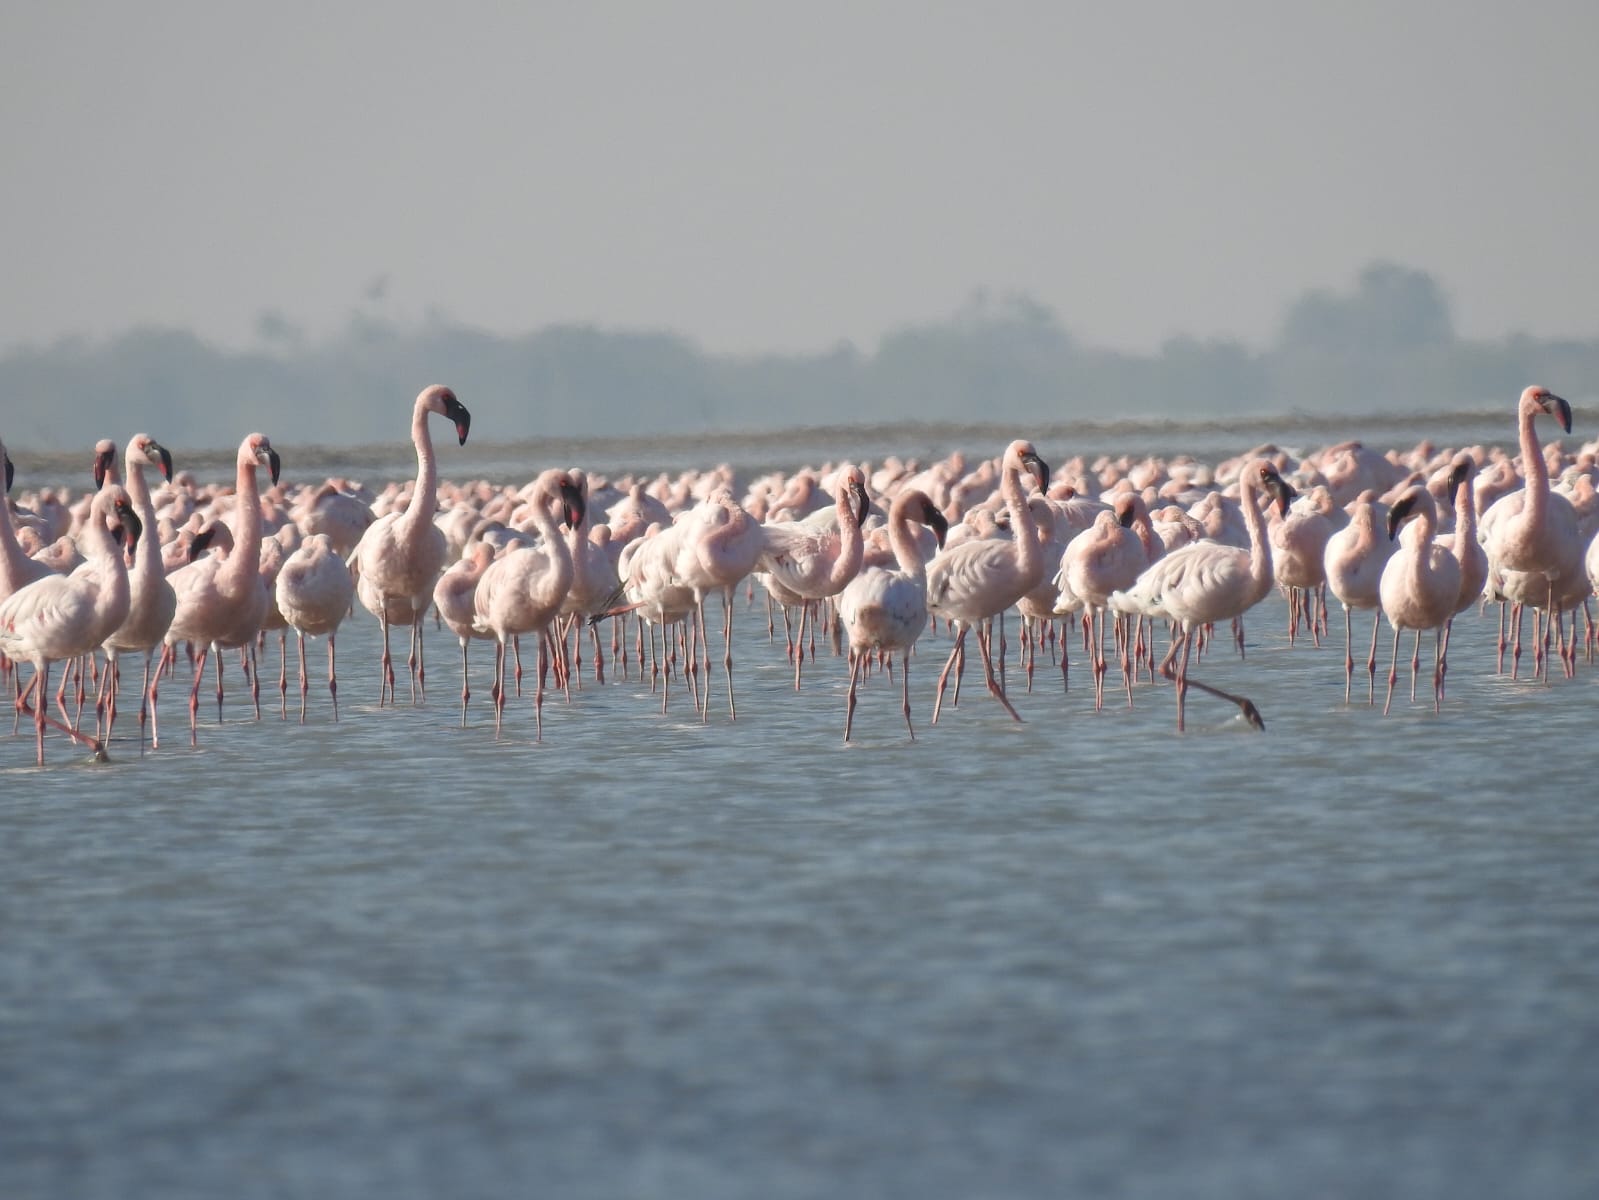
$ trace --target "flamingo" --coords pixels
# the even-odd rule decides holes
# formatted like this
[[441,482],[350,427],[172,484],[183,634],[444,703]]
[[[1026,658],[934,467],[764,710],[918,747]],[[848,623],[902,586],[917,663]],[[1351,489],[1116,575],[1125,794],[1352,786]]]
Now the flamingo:
[[1384,527],[1386,507],[1381,505],[1372,489],[1367,489],[1352,503],[1349,523],[1328,538],[1323,557],[1323,567],[1327,585],[1343,607],[1346,626],[1346,705],[1350,702],[1353,673],[1351,610],[1373,611],[1372,637],[1368,659],[1369,703],[1374,703],[1375,676],[1378,632],[1381,618],[1380,585],[1383,569],[1394,549]]
[[1454,502],[1455,528],[1452,534],[1437,535],[1436,542],[1453,553],[1461,572],[1460,592],[1453,613],[1445,622],[1439,667],[1439,690],[1443,691],[1448,669],[1447,658],[1454,617],[1481,601],[1489,573],[1488,556],[1477,536],[1477,520],[1474,491],[1476,460],[1470,452],[1461,451],[1453,457],[1448,478],[1449,491]]
[[[0,494],[0,602],[19,589],[54,573],[48,566],[30,557],[19,542],[13,521],[9,498]],[[0,459],[4,460],[5,492],[9,493],[14,477],[14,465],[0,442]]]
[[442,574],[434,589],[433,600],[442,621],[457,637],[460,643],[462,664],[461,725],[465,728],[470,694],[468,670],[468,647],[471,639],[494,640],[492,633],[478,631],[473,624],[476,614],[474,604],[476,589],[484,573],[495,558],[494,546],[480,540],[472,543],[463,556]]
[[1330,515],[1333,505],[1331,492],[1323,485],[1316,485],[1294,503],[1280,521],[1274,523],[1269,531],[1273,554],[1274,574],[1278,584],[1287,593],[1290,610],[1288,635],[1290,647],[1295,643],[1301,610],[1305,615],[1315,645],[1319,647],[1323,606],[1314,604],[1326,583],[1325,556],[1327,542],[1336,530]]
[[[1001,459],[999,488],[1008,508],[1013,536],[1010,540],[990,539],[973,540],[945,550],[927,568],[928,611],[957,627],[954,645],[940,677],[932,720],[936,724],[950,671],[962,654],[968,630],[1006,610],[1041,582],[1044,563],[1033,516],[1022,489],[1019,475],[1024,468],[1033,475],[1042,491],[1048,490],[1049,469],[1029,441],[1018,439],[1009,444]],[[1022,721],[995,676],[988,638],[979,628],[978,641],[988,689],[1016,721]]]
[[1391,555],[1380,578],[1380,597],[1382,608],[1394,630],[1394,648],[1384,712],[1388,714],[1397,677],[1398,651],[1402,630],[1415,629],[1418,647],[1422,631],[1430,629],[1438,630],[1434,680],[1435,712],[1441,707],[1441,680],[1442,626],[1455,613],[1461,589],[1461,567],[1453,554],[1435,542],[1437,516],[1435,500],[1423,485],[1411,485],[1393,502],[1387,522],[1391,542],[1404,523],[1414,521],[1418,530]]
[[[803,644],[808,612],[812,604],[839,594],[860,570],[864,554],[863,526],[870,504],[863,471],[851,465],[838,472],[833,491],[837,529],[819,529],[801,522],[770,523],[763,526],[765,545],[758,562],[765,588],[786,609],[794,604],[801,608],[798,642]],[[792,640],[788,647],[795,666],[794,686],[800,689],[803,652]]]
[[[549,510],[558,497],[568,528],[581,523],[585,512],[583,494],[569,473],[553,468],[541,474],[534,487],[530,514],[544,541],[537,547],[519,547],[494,560],[484,572],[474,592],[475,631],[493,634],[497,642],[495,673],[496,737],[500,732],[505,701],[505,652],[511,638],[528,633],[544,634],[560,610],[572,581],[572,555]],[[546,649],[542,635],[539,644],[540,663],[535,694],[536,739],[541,741]]]
[[925,493],[912,487],[901,490],[889,508],[888,531],[898,568],[872,567],[860,571],[840,592],[838,600],[839,618],[849,637],[850,672],[844,741],[850,740],[860,670],[869,651],[901,651],[902,709],[911,739],[915,739],[909,694],[908,655],[928,622],[925,560],[910,523],[915,520],[931,529],[941,548],[949,527],[947,521]]
[[336,631],[350,607],[354,591],[354,579],[332,536],[326,533],[312,533],[283,561],[277,573],[274,588],[276,605],[287,624],[296,630],[299,650],[300,720],[304,724],[309,686],[307,675],[305,637],[327,635],[329,685],[334,721],[338,721],[336,670]]
[[[701,709],[702,722],[708,719],[710,659],[705,625],[704,600],[712,591],[720,593],[723,601],[724,669],[727,678],[730,719],[737,720],[732,674],[732,589],[755,569],[766,542],[761,525],[735,501],[730,488],[718,484],[703,501],[690,510],[681,527],[683,531],[674,571],[676,581],[693,592],[698,639],[705,652],[705,675]],[[694,667],[690,653],[690,671]]]
[[[144,671],[141,685],[139,715],[141,754],[148,712],[152,746],[159,746],[154,687],[151,677],[152,656],[165,637],[176,610],[176,594],[166,575],[160,552],[159,533],[153,501],[144,468],[154,465],[169,482],[173,471],[170,451],[143,432],[129,440],[125,453],[126,487],[143,528],[142,544],[130,572],[130,605],[125,619],[103,644],[110,671],[106,735],[109,740],[116,716],[116,697],[120,676],[119,655],[124,652],[144,653]],[[109,463],[97,455],[96,464],[97,488],[115,466],[115,449],[112,445]]]
[[[1188,663],[1195,631],[1204,625],[1240,617],[1270,592],[1274,580],[1270,548],[1257,498],[1261,492],[1270,492],[1282,513],[1296,494],[1266,458],[1252,458],[1240,475],[1240,505],[1248,537],[1248,550],[1211,541],[1199,541],[1173,551],[1145,571],[1130,590],[1112,594],[1109,604],[1120,611],[1167,617],[1178,624],[1181,639],[1162,665],[1162,675],[1174,679],[1177,702],[1177,730],[1185,730],[1185,696],[1190,685],[1236,704],[1250,725],[1263,730],[1264,721],[1252,701],[1189,678]],[[1172,660],[1180,648],[1180,661],[1174,668]]]
[[[91,500],[89,518],[80,534],[86,561],[69,576],[50,576],[25,586],[0,603],[0,652],[15,661],[29,660],[35,668],[34,677],[15,699],[18,712],[34,716],[38,765],[44,765],[44,728],[48,722],[91,747],[97,759],[105,760],[103,744],[72,727],[61,692],[56,695],[60,722],[47,717],[48,676],[52,663],[88,654],[98,649],[126,617],[130,601],[128,573],[122,550],[123,539],[135,553],[142,526],[129,495],[121,485],[107,486]],[[31,708],[27,700],[32,693],[37,697]]]
[[437,471],[428,420],[429,414],[440,414],[454,423],[460,446],[467,440],[472,417],[450,388],[435,384],[421,390],[413,405],[411,433],[418,461],[418,474],[407,508],[381,516],[366,529],[353,554],[357,578],[357,594],[364,606],[378,618],[382,627],[383,647],[380,670],[380,704],[393,701],[394,678],[389,637],[390,625],[411,625],[411,642],[407,661],[412,674],[412,700],[415,704],[419,685],[425,699],[425,670],[422,659],[420,619],[428,607],[435,584],[444,567],[447,552],[446,537],[432,521],[437,507]]
[[[1547,620],[1539,650],[1547,673],[1548,621],[1558,620],[1557,586],[1582,569],[1583,552],[1575,513],[1569,500],[1550,489],[1549,471],[1534,429],[1534,419],[1540,415],[1553,416],[1566,434],[1571,433],[1571,409],[1566,400],[1535,384],[1524,389],[1518,402],[1518,429],[1525,486],[1498,499],[1482,514],[1481,528],[1492,573],[1523,572],[1535,577],[1525,582],[1532,595],[1542,598]],[[1518,604],[1513,676],[1520,654],[1520,608]],[[1502,622],[1499,651],[1502,670],[1504,639]]]
[[[1140,513],[1148,520],[1142,501],[1131,495],[1118,496],[1114,510],[1100,513],[1089,530],[1072,539],[1061,556],[1056,579],[1060,581],[1056,611],[1064,611],[1079,600],[1087,612],[1093,649],[1092,655],[1096,712],[1103,709],[1103,680],[1107,669],[1104,653],[1104,620],[1110,594],[1133,586],[1142,572],[1150,565],[1148,551],[1131,526]],[[1132,683],[1128,655],[1122,654],[1123,674],[1130,708],[1132,704]],[[1117,644],[1125,645],[1124,614],[1117,613]]]
[[245,645],[254,638],[267,611],[269,598],[259,573],[262,521],[257,488],[257,467],[265,465],[274,484],[278,481],[282,460],[265,434],[251,433],[241,442],[236,459],[236,529],[231,531],[233,547],[227,554],[216,553],[196,560],[167,576],[176,594],[176,609],[164,640],[163,667],[174,660],[176,645],[186,641],[200,647],[196,660],[190,698],[191,744],[197,744],[198,697],[207,655],[216,650],[218,715],[220,721],[222,698],[222,648]]

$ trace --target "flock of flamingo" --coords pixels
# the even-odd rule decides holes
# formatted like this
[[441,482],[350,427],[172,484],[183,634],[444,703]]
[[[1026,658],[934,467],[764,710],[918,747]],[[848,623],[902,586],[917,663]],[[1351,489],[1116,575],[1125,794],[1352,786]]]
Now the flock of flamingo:
[[[1190,658],[1224,622],[1243,654],[1242,617],[1276,587],[1289,598],[1289,641],[1327,633],[1327,592],[1344,608],[1346,703],[1354,680],[1353,612],[1373,614],[1366,702],[1375,704],[1380,620],[1394,630],[1384,713],[1392,703],[1404,633],[1410,631],[1413,700],[1423,632],[1434,630],[1433,707],[1443,705],[1450,622],[1469,607],[1499,602],[1498,670],[1519,671],[1525,609],[1534,612],[1534,670],[1575,672],[1578,618],[1599,581],[1599,456],[1540,444],[1534,422],[1545,415],[1571,433],[1570,405],[1542,387],[1527,387],[1518,404],[1519,456],[1489,447],[1380,453],[1352,442],[1296,458],[1271,446],[1210,466],[1187,457],[1068,463],[1054,474],[1025,439],[969,469],[959,453],[924,467],[890,458],[876,467],[843,463],[754,478],[739,494],[731,468],[614,482],[574,469],[547,469],[524,487],[440,482],[429,418],[443,417],[465,445],[472,417],[448,387],[431,385],[416,397],[411,422],[417,478],[376,492],[337,479],[296,488],[280,482],[280,456],[263,433],[240,443],[234,488],[199,488],[148,435],[94,449],[94,489],[72,503],[50,491],[9,498],[15,466],[1,445],[7,500],[0,507],[0,650],[19,721],[31,717],[41,766],[48,726],[103,755],[117,717],[123,654],[144,655],[138,702],[140,748],[160,746],[157,709],[161,679],[188,669],[191,746],[209,657],[221,716],[224,659],[238,652],[260,718],[257,648],[279,631],[282,711],[287,714],[287,631],[298,634],[301,721],[307,708],[306,636],[326,638],[332,720],[338,718],[336,631],[358,602],[382,625],[379,706],[396,700],[391,626],[407,629],[411,702],[425,699],[424,635],[431,618],[457,638],[461,657],[461,723],[468,721],[470,643],[494,643],[493,720],[500,736],[510,684],[521,695],[521,639],[537,646],[533,708],[540,739],[547,680],[569,693],[590,642],[595,679],[604,683],[606,622],[613,666],[627,672],[630,653],[667,708],[674,678],[684,681],[701,721],[709,718],[712,669],[706,603],[721,597],[723,666],[729,715],[735,720],[732,643],[735,590],[764,588],[769,641],[780,609],[796,690],[820,626],[849,657],[844,739],[849,742],[863,676],[899,666],[902,713],[913,739],[909,657],[923,634],[943,620],[953,637],[931,710],[936,725],[953,672],[957,699],[969,637],[975,642],[987,691],[1018,721],[1005,681],[1005,614],[1016,609],[1029,688],[1041,653],[1057,658],[1065,687],[1076,628],[1103,708],[1110,643],[1130,706],[1140,676],[1173,682],[1179,732],[1190,687],[1232,702],[1255,728],[1265,724],[1252,701],[1190,677]],[[55,665],[64,666],[50,717],[47,692]],[[1170,647],[1157,665],[1156,642],[1166,628]]]

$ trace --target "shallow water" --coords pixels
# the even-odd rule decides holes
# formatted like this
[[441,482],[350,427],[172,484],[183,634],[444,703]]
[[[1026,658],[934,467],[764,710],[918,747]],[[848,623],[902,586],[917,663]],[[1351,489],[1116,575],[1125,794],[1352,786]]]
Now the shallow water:
[[460,730],[452,639],[431,632],[427,705],[374,706],[376,625],[358,612],[340,640],[342,722],[315,686],[309,723],[251,716],[232,690],[221,727],[208,700],[191,750],[177,687],[162,692],[164,746],[142,757],[128,739],[99,767],[54,738],[39,772],[30,737],[0,740],[0,1186],[4,1196],[1061,1196],[1591,1196],[1599,1171],[1599,812],[1590,783],[1593,670],[1547,685],[1493,675],[1493,618],[1462,620],[1443,714],[1401,692],[1392,715],[1344,701],[1339,647],[1286,646],[1283,603],[1274,597],[1250,616],[1248,661],[1218,647],[1194,674],[1255,697],[1269,728],[1250,734],[1222,703],[1191,695],[1189,734],[1176,736],[1170,689],[1147,685],[1098,716],[1077,654],[1068,695],[1045,667],[1030,693],[1009,659],[1020,726],[972,685],[935,728],[926,722],[945,641],[925,640],[912,668],[918,739],[905,737],[896,685],[875,677],[864,691],[853,746],[841,745],[845,668],[824,650],[797,696],[759,608],[738,610],[738,722],[729,722],[718,668],[708,725],[694,720],[680,685],[667,714],[636,679],[550,699],[539,745],[526,697],[493,737],[486,647],[475,645],[471,726]]

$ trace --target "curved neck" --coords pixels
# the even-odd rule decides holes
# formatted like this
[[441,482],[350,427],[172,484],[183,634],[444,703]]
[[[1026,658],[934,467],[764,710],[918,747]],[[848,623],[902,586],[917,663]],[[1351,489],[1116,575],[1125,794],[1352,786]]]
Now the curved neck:
[[1007,463],[1001,477],[1001,490],[1007,503],[1011,519],[1017,567],[1021,575],[1028,576],[1042,571],[1042,552],[1038,543],[1036,524],[1021,485],[1019,469]]
[[538,529],[544,540],[546,552],[556,573],[550,590],[564,592],[570,587],[574,571],[574,558],[571,547],[559,526],[551,514],[550,509],[557,497],[542,487],[536,494],[531,521]]
[[925,564],[919,543],[911,526],[908,507],[896,504],[891,509],[888,530],[890,545],[901,571],[918,580],[925,580]]
[[1534,523],[1540,522],[1548,501],[1549,485],[1548,472],[1533,425],[1536,410],[1529,406],[1523,408],[1519,415],[1519,432],[1522,462],[1522,469],[1527,495],[1522,511],[1527,519]]
[[431,520],[437,506],[437,472],[428,421],[429,410],[419,402],[413,411],[412,438],[418,461],[416,484],[404,515],[411,520]]
[[262,533],[262,521],[257,485],[257,466],[253,459],[241,455],[237,468],[235,506],[234,547],[219,572],[236,579],[257,576]]
[[1259,507],[1256,484],[1246,475],[1241,488],[1241,505],[1250,543],[1250,574],[1257,584],[1265,581],[1269,584],[1272,578],[1272,565],[1269,540],[1266,534],[1265,522]]
[[152,498],[145,474],[144,464],[130,456],[126,462],[127,488],[142,526],[135,568],[149,576],[164,575],[160,551],[160,537]]
[[1455,505],[1457,556],[1462,556],[1468,545],[1475,543],[1477,523],[1473,481],[1469,474],[1456,490]]
[[854,508],[847,493],[837,500],[836,505],[840,535],[840,551],[829,574],[828,585],[835,592],[840,591],[858,573],[864,557],[864,538]]
[[28,557],[23,551],[16,537],[9,498],[0,494],[0,582],[6,585],[9,591],[14,589],[19,579],[19,574],[23,569],[22,564]]

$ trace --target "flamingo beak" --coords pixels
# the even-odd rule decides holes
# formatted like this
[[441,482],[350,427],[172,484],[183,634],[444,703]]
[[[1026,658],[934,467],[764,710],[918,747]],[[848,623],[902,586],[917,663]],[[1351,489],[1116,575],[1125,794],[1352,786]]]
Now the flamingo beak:
[[275,449],[268,447],[267,451],[269,472],[271,481],[275,486],[279,481],[281,466],[281,457]]
[[107,450],[96,454],[93,464],[93,475],[96,491],[103,487],[106,477],[114,463],[115,450]]
[[1022,462],[1033,475],[1038,484],[1041,491],[1047,492],[1049,486],[1050,470],[1047,464],[1035,453],[1030,453],[1023,456]]
[[[1569,403],[1564,399],[1556,395],[1550,394],[1545,399],[1546,411],[1555,416],[1564,432],[1569,435],[1572,428],[1572,416]],[[1549,408],[1550,404],[1553,408]]]
[[458,438],[458,444],[463,446],[467,440],[471,423],[471,414],[459,401],[452,398],[445,403],[450,418],[454,423]]
[[151,441],[150,448],[158,457],[158,466],[164,479],[170,482],[172,478],[173,470],[171,454],[164,446]]
[[949,528],[948,520],[941,511],[929,504],[924,513],[924,523],[934,531],[937,545],[940,549],[944,548]]
[[1395,539],[1398,529],[1412,513],[1416,504],[1415,494],[1408,493],[1397,500],[1390,509],[1387,520],[1387,528],[1390,541]]
[[4,489],[7,494],[11,490],[14,478],[14,464],[7,453],[4,457]]
[[582,522],[586,514],[586,503],[580,490],[571,481],[564,481],[559,485],[563,508],[563,516],[568,528],[576,529]]
[[850,484],[850,491],[856,502],[856,522],[857,526],[864,524],[870,508],[870,501],[864,484],[856,481]]
[[1453,497],[1457,493],[1459,488],[1466,480],[1469,470],[1469,462],[1462,462],[1454,467],[1450,474],[1448,482],[1450,496]]

